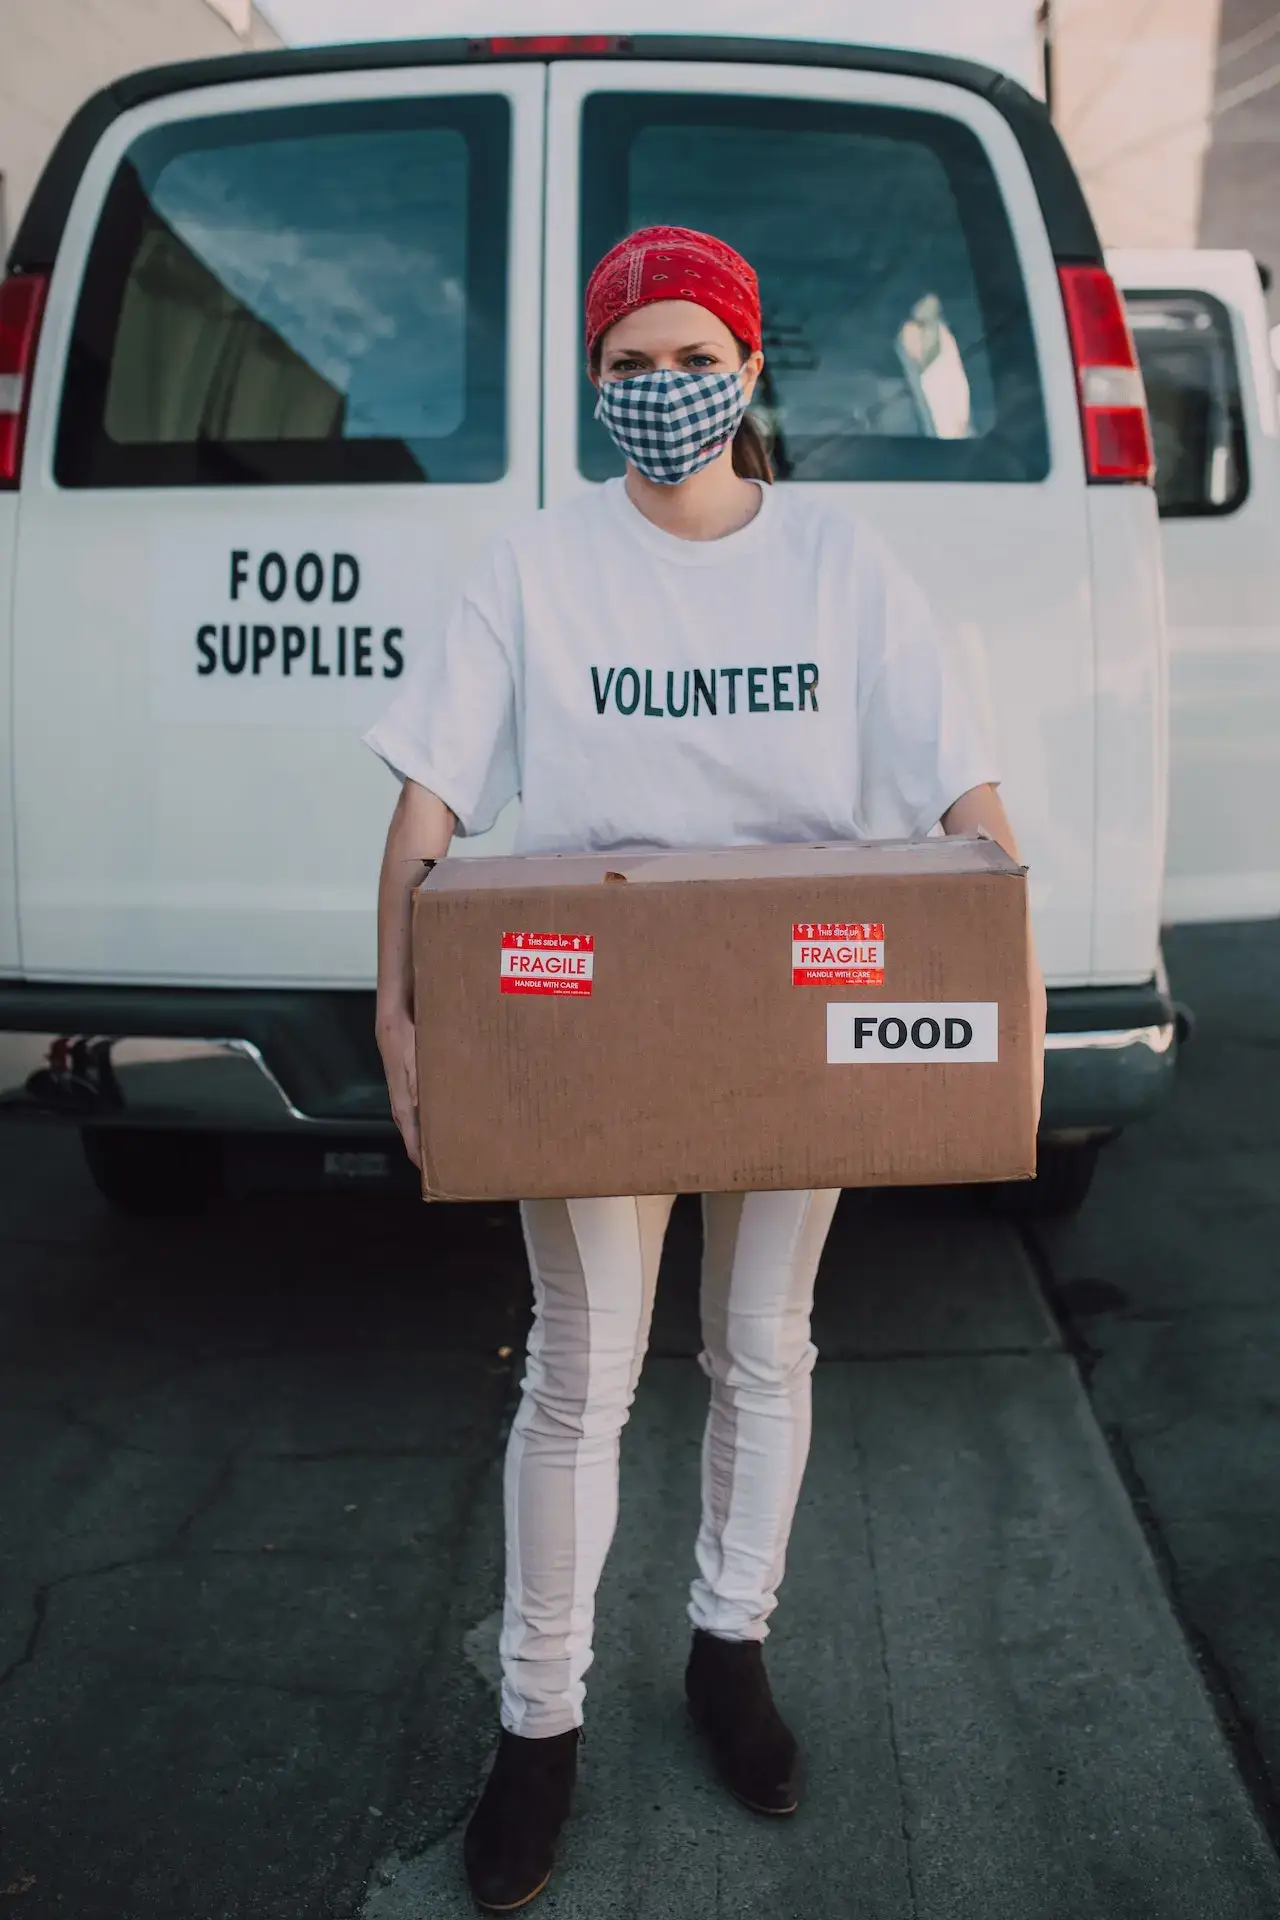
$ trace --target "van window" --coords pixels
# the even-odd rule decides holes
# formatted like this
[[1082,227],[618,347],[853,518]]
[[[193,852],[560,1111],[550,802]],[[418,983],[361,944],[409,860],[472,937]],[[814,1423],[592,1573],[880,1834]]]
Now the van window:
[[1227,514],[1237,509],[1246,497],[1249,483],[1239,373],[1229,314],[1223,303],[1204,293],[1143,291],[1124,294],[1146,390],[1155,456],[1155,488],[1161,517],[1190,517]]
[[[743,252],[760,275],[766,361],[754,408],[770,436],[777,477],[806,481],[1039,481],[1049,471],[1046,423],[1025,288],[1001,193],[980,140],[958,122],[933,113],[816,101],[674,94],[600,93],[585,101],[581,175],[583,275],[615,241],[642,224],[679,224],[715,233]],[[594,397],[583,383],[578,454],[584,475],[599,479],[621,470],[620,459],[593,416]]]
[[504,472],[509,109],[506,97],[468,97],[285,109],[188,121],[144,135],[131,148],[111,185],[92,249],[74,326],[55,456],[56,479],[70,487],[492,481]]

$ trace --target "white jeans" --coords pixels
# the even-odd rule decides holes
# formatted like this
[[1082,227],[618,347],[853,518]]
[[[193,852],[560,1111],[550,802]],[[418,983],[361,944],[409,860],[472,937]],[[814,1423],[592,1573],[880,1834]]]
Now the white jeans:
[[[592,1640],[595,1594],[617,1520],[619,1445],[647,1347],[659,1260],[673,1199],[660,1197],[525,1201],[521,1211],[533,1282],[534,1314],[521,1402],[510,1435],[505,1468],[506,1578],[501,1650],[503,1726],[527,1737],[550,1737],[580,1724]],[[763,1639],[773,1610],[809,1444],[813,1348],[809,1326],[816,1269],[839,1195],[830,1191],[705,1195],[701,1365],[710,1382],[710,1405],[702,1452],[702,1510],[689,1612],[693,1624],[727,1638]]]

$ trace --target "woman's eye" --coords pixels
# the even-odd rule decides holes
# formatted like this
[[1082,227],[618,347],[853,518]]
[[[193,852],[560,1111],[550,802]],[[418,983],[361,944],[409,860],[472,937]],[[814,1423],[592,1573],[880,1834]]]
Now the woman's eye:
[[709,354],[699,353],[687,357],[687,365],[701,367],[716,365],[716,356]]
[[633,360],[619,360],[611,364],[610,372],[615,375],[626,375],[636,370],[639,363]]

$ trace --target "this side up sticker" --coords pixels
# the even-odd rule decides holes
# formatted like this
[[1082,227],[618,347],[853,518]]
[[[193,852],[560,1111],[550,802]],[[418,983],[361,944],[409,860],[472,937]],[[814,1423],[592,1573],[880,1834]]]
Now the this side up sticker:
[[810,923],[794,923],[792,934],[792,982],[794,986],[884,986],[885,932],[883,923]]
[[561,997],[588,997],[592,992],[594,962],[594,939],[593,935],[531,932],[506,932],[501,937],[500,991],[505,994],[550,995]]
[[999,1003],[974,1003],[902,1004],[845,1002],[827,1005],[827,1059],[830,1064],[870,1064],[924,1062],[936,1064],[995,1063],[998,1059]]

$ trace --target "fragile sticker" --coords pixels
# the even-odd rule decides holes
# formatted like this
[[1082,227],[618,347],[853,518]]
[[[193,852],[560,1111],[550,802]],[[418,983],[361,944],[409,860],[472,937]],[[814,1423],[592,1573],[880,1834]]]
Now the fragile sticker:
[[500,989],[502,993],[551,995],[562,997],[586,997],[592,994],[594,958],[594,935],[524,932],[507,932],[502,935]]
[[792,957],[793,986],[841,986],[878,987],[884,985],[885,931],[883,923],[794,923],[793,928]]
[[917,1062],[940,1064],[998,1062],[999,1003],[898,1004],[842,1002],[827,1005],[827,1059],[830,1064],[875,1064]]

